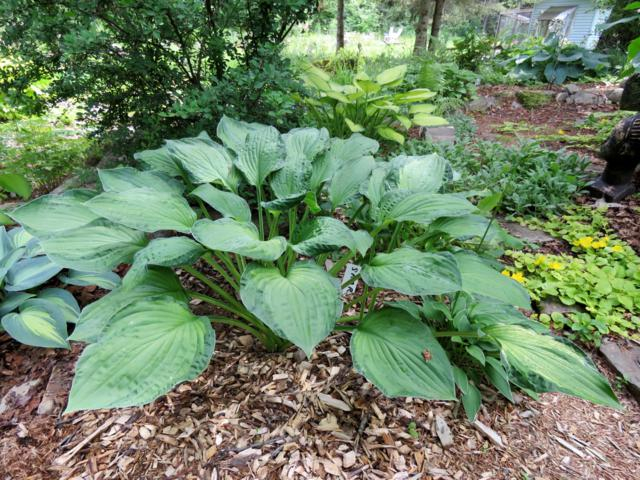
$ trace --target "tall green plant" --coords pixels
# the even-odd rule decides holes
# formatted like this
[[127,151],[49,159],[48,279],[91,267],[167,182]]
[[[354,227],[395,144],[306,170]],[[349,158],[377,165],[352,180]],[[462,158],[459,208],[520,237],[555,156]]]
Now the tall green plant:
[[[479,383],[487,381],[512,400],[511,384],[528,392],[561,391],[614,407],[620,406],[606,381],[581,351],[552,337],[541,324],[528,320],[516,307],[530,308],[528,295],[517,282],[499,273],[500,265],[479,255],[494,223],[481,214],[496,206],[496,196],[475,207],[463,195],[441,194],[447,163],[437,155],[396,157],[387,162],[374,160],[379,143],[357,133],[346,139],[331,139],[326,129],[298,128],[282,135],[273,127],[223,118],[217,127],[218,144],[204,133],[194,138],[167,141],[162,148],[138,153],[137,158],[147,169],[119,168],[99,172],[104,192],[89,198],[67,197],[63,218],[50,214],[60,197],[48,195],[15,210],[11,216],[40,239],[46,255],[59,266],[107,273],[122,262],[132,264],[120,286],[83,310],[69,339],[88,343],[77,365],[67,411],[146,404],[182,381],[192,379],[206,367],[214,351],[215,335],[211,323],[230,324],[257,337],[269,350],[281,350],[294,343],[308,355],[332,330],[351,332],[350,349],[355,368],[387,395],[462,401],[470,419],[480,407]],[[209,288],[206,293],[184,290],[171,267],[179,267]],[[225,315],[195,316],[188,308],[189,299],[199,299]],[[361,272],[349,279],[339,276],[349,261],[361,266]],[[363,281],[363,291],[355,296],[342,296],[344,287]],[[382,292],[411,300],[379,304]],[[342,314],[353,307],[359,312],[351,317]],[[217,274],[205,274],[204,266]]]

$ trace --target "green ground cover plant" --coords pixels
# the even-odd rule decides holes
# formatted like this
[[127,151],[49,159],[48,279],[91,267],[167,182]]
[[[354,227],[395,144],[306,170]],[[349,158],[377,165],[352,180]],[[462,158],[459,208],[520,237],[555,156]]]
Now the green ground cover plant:
[[[194,378],[207,366],[216,346],[212,323],[230,324],[255,336],[269,350],[283,350],[293,343],[308,355],[332,331],[348,331],[354,367],[386,395],[461,401],[470,420],[474,418],[481,404],[480,383],[487,382],[512,401],[512,388],[519,388],[534,397],[543,391],[559,391],[616,408],[620,406],[610,387],[586,355],[573,346],[552,336],[544,326],[527,318],[516,308],[530,309],[529,297],[519,283],[499,273],[502,266],[482,248],[494,224],[488,217],[500,200],[500,194],[488,195],[475,206],[461,194],[441,193],[449,168],[440,155],[398,156],[386,161],[373,159],[379,147],[376,141],[356,133],[346,139],[330,138],[327,129],[303,128],[281,134],[271,126],[246,123],[223,117],[216,131],[220,144],[204,133],[196,137],[168,141],[162,147],[137,153],[142,170],[126,167],[100,171],[102,192],[71,191],[61,196],[45,195],[13,211],[11,216],[38,239],[47,257],[59,267],[107,273],[124,262],[131,265],[120,286],[83,309],[68,340],[88,343],[79,360],[66,411],[147,404],[180,382]],[[171,267],[179,267],[207,286],[208,293],[185,290]],[[220,313],[196,317],[188,308],[190,298],[212,305]],[[360,273],[348,280],[339,276],[348,261],[363,267]],[[359,280],[364,289],[343,299],[341,289]],[[383,305],[377,301],[382,291],[393,292],[397,300]],[[458,239],[475,239],[475,248],[464,248]],[[215,278],[201,269],[204,263],[217,272]],[[353,305],[356,315],[343,316]]]
[[631,247],[617,238],[608,225],[604,211],[584,207],[572,209],[571,213],[546,221],[529,220],[528,222],[568,242],[571,246],[572,254],[550,255],[519,252],[506,252],[514,261],[513,267],[508,268],[505,273],[518,274],[534,300],[538,301],[549,297],[558,299],[562,304],[575,308],[574,312],[565,313],[539,314],[540,321],[559,330],[568,329],[569,337],[598,345],[603,335],[615,333],[625,337],[640,338],[640,260]]

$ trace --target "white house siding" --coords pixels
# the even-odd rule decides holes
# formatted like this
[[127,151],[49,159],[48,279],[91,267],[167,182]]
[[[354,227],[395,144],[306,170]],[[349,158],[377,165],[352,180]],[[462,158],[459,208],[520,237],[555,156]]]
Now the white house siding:
[[535,4],[532,13],[529,31],[529,35],[535,35],[539,16],[546,10],[551,7],[559,7],[563,6],[572,7],[577,7],[570,29],[566,38],[569,41],[590,49],[595,47],[600,35],[600,31],[596,26],[605,22],[611,11],[610,9],[598,9],[593,0],[544,0]]

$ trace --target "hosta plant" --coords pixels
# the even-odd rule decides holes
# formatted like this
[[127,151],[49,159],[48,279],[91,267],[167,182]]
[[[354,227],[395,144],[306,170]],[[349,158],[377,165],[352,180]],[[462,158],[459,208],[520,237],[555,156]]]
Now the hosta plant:
[[314,66],[309,65],[303,76],[307,85],[317,92],[317,96],[304,98],[304,101],[316,125],[327,128],[331,135],[344,138],[353,133],[361,133],[369,137],[392,141],[402,144],[405,139],[405,131],[414,126],[428,126],[447,125],[447,120],[433,114],[437,107],[432,103],[423,103],[436,96],[436,92],[423,88],[418,88],[406,91],[398,88],[404,83],[408,65],[400,65],[384,71],[372,78],[362,72],[357,74],[352,84],[344,85],[333,81],[328,73]]
[[[167,142],[163,147],[136,155],[144,171],[126,167],[99,172],[104,192],[89,198],[67,197],[62,217],[54,214],[61,197],[49,195],[15,210],[12,217],[40,239],[47,256],[62,267],[108,273],[122,262],[132,264],[119,287],[83,310],[69,339],[88,343],[78,362],[67,411],[147,404],[180,382],[196,377],[208,364],[216,346],[212,323],[230,324],[257,337],[268,350],[282,350],[293,344],[311,356],[315,347],[334,330],[350,333],[354,367],[386,395],[462,401],[471,419],[480,406],[479,383],[488,381],[510,400],[512,385],[529,392],[561,391],[614,407],[619,405],[608,384],[581,350],[550,335],[542,325],[528,320],[516,307],[529,308],[529,298],[521,285],[499,273],[501,266],[476,254],[495,228],[480,210],[463,196],[439,193],[448,167],[440,156],[399,156],[385,163],[374,159],[379,143],[357,133],[346,139],[331,139],[325,129],[303,128],[280,134],[274,127],[240,122],[224,117],[216,129],[220,144],[206,135]],[[207,287],[207,292],[185,290],[171,267],[179,267]],[[197,317],[189,309],[190,298],[210,304],[215,314]],[[348,279],[340,275],[349,261],[362,267],[360,273]],[[381,292],[398,299],[386,305],[377,300]],[[356,285],[356,293],[343,295],[343,288]]]

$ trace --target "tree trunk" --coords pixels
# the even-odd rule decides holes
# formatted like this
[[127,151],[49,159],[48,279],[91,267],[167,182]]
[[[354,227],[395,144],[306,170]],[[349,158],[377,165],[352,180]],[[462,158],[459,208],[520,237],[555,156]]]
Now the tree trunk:
[[345,43],[344,36],[344,0],[338,0],[337,3],[337,44],[336,49],[339,50],[343,48]]
[[445,0],[435,0],[435,6],[431,31],[431,35],[428,47],[429,51],[434,51],[436,47],[437,41],[440,31],[442,22],[444,6]]
[[418,0],[417,8],[418,7],[417,21],[415,29],[415,41],[413,51],[413,55],[421,55],[426,51],[427,45],[427,39],[429,20],[429,0]]

